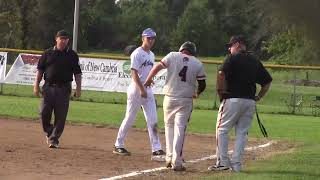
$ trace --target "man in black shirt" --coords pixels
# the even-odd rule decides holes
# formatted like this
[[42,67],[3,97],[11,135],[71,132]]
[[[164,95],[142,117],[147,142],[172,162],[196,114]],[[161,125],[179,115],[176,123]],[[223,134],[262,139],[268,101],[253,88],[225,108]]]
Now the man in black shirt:
[[[248,130],[251,125],[252,120],[255,109],[256,101],[258,101],[265,95],[269,88],[272,80],[271,76],[263,66],[261,62],[256,59],[256,58],[246,51],[246,39],[242,36],[233,36],[227,46],[230,54],[224,62],[218,73],[216,88],[221,101],[217,119],[216,130],[216,151],[217,159],[216,163],[207,169],[215,171],[223,170],[227,170],[231,168],[234,172],[239,172],[241,169],[241,159],[247,140],[247,136]],[[236,138],[231,161],[229,160],[228,153],[228,132],[235,126]],[[258,84],[262,87],[256,96],[256,84]]]
[[[50,148],[59,148],[59,139],[63,132],[68,111],[69,105],[69,100],[71,92],[71,84],[74,74],[76,85],[76,89],[74,95],[76,97],[81,97],[81,77],[82,73],[79,64],[79,59],[78,54],[68,47],[69,37],[68,33],[63,30],[57,32],[55,40],[56,40],[56,46],[45,51],[39,60],[37,68],[38,69],[34,86],[34,95],[39,96],[40,91],[39,84],[43,77],[45,82],[42,88],[42,97],[40,112],[41,121],[44,132],[47,134],[47,142]],[[54,122],[52,125],[51,122],[52,112],[54,112]]]

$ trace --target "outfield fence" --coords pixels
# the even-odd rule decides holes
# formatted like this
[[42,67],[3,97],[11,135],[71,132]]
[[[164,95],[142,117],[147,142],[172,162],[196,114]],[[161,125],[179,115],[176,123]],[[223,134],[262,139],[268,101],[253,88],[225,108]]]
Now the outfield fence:
[[[320,116],[320,66],[300,66],[284,65],[264,64],[274,79],[271,88],[266,97],[265,96],[261,102],[258,102],[258,106],[259,112],[266,113],[289,114],[293,114],[309,116]],[[207,90],[202,94],[198,100],[194,101],[194,107],[197,109],[216,109],[219,105],[219,101],[216,94],[215,87],[215,82],[218,66],[222,63],[223,59],[219,60],[212,60],[203,60],[207,74]],[[78,101],[84,101],[98,103],[126,104],[126,93],[120,92],[111,92],[101,91],[83,90],[81,98],[71,100]],[[4,83],[1,86],[1,95],[8,96],[34,97],[33,94],[33,87],[29,85],[8,84]],[[8,52],[7,71],[8,72],[14,60],[18,55],[20,53],[39,54],[43,51],[11,49],[0,48],[0,52]],[[120,60],[129,60],[128,56],[99,55],[93,54],[79,54],[80,57],[105,59]],[[157,103],[158,107],[162,105],[163,95],[156,95]],[[155,59],[159,61],[160,57]]]

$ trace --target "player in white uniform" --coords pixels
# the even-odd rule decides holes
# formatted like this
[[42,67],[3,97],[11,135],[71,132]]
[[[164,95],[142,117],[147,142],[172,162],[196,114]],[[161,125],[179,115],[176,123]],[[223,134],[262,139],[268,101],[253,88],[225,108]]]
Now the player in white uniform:
[[143,83],[146,79],[148,74],[153,66],[155,57],[152,51],[150,50],[153,45],[155,41],[156,33],[150,28],[147,29],[142,32],[142,45],[133,51],[131,55],[131,75],[132,81],[128,88],[127,95],[127,103],[126,114],[119,129],[118,135],[115,144],[115,148],[113,153],[121,155],[131,155],[124,147],[124,141],[126,136],[129,129],[132,125],[135,120],[136,116],[138,110],[142,107],[147,124],[148,131],[151,145],[152,153],[152,160],[161,160],[161,155],[164,159],[165,152],[161,149],[161,145],[157,130],[157,114],[155,100],[153,93],[151,88],[147,88],[143,86]]
[[[153,83],[152,78],[162,69],[167,68],[167,76],[165,85],[163,91],[165,95],[163,105],[165,129],[166,143],[166,165],[169,169],[171,166],[174,171],[184,171],[186,167],[182,166],[183,160],[182,154],[186,128],[193,108],[193,98],[197,98],[202,93],[206,86],[206,81],[205,83],[206,76],[203,65],[195,56],[196,52],[196,47],[194,43],[187,41],[180,47],[179,52],[172,52],[167,55],[151,70],[145,83],[145,86],[149,86]],[[198,88],[196,92],[196,80],[198,80]]]

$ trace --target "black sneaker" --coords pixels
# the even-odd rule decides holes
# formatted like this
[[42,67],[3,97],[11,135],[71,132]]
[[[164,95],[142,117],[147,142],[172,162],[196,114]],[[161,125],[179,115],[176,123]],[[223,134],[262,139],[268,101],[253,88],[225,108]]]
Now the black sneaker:
[[227,166],[217,165],[211,165],[213,166],[209,166],[208,169],[210,171],[221,171],[227,170],[231,169]]
[[49,148],[59,148],[59,145],[55,143],[50,143],[49,146]]
[[128,152],[125,148],[117,148],[115,147],[113,151],[114,155],[115,154],[126,156],[128,156],[132,153]]
[[153,156],[166,155],[166,154],[163,150],[159,150],[152,153]]
[[163,162],[167,159],[165,159],[166,153],[162,150],[158,150],[154,152],[153,151],[151,158],[152,161],[156,161]]

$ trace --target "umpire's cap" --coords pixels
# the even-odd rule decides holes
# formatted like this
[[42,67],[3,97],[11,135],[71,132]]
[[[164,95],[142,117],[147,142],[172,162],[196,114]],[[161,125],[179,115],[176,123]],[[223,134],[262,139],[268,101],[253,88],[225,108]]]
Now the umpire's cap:
[[141,35],[143,36],[141,37],[156,37],[156,33],[152,28],[148,28],[144,30]]
[[180,52],[184,50],[188,50],[187,51],[194,56],[196,56],[196,46],[193,42],[187,41],[183,43],[179,49],[179,53]]
[[56,37],[59,37],[70,38],[68,33],[66,32],[68,31],[62,30],[61,30],[57,32]]
[[233,44],[237,43],[237,42],[242,44],[247,45],[247,42],[244,36],[242,35],[234,35],[236,36],[232,36],[230,39],[229,43],[226,44],[227,49],[228,48],[232,46]]

